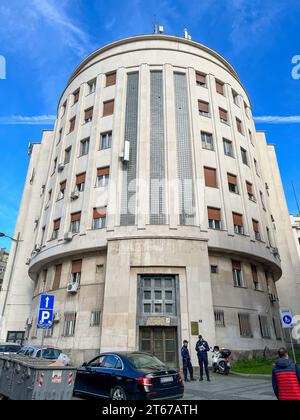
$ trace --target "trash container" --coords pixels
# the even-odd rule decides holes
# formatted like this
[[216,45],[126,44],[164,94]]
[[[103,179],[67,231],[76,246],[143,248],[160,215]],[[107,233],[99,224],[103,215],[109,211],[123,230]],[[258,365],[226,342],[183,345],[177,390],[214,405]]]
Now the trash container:
[[2,364],[2,375],[0,372],[0,393],[12,400],[68,400],[72,399],[73,391],[76,375],[76,368],[69,366],[62,366],[45,359],[36,359],[24,356],[14,356],[16,357],[6,358]]

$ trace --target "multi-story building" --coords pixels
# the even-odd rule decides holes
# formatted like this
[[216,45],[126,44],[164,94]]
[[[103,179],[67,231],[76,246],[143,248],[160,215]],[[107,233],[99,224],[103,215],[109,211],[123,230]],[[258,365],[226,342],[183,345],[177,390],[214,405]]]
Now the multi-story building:
[[300,215],[296,216],[291,215],[290,217],[295,241],[297,250],[298,250],[299,260],[300,258]]
[[7,249],[3,248],[1,249],[0,250],[0,292],[2,289],[2,287],[4,275],[6,268],[8,258],[9,254],[6,250]]
[[[255,129],[250,100],[236,72],[224,58],[206,46],[187,39],[165,35],[148,35],[124,39],[97,50],[83,61],[73,73],[59,101],[55,131],[45,131],[41,144],[33,144],[30,149],[31,159],[16,230],[21,233],[22,242],[19,247],[2,330],[3,338],[10,331],[23,331],[30,342],[38,342],[41,336],[36,327],[40,295],[46,292],[55,295],[55,325],[46,335],[45,342],[71,351],[76,362],[89,358],[101,350],[142,350],[152,352],[172,366],[178,363],[181,340],[188,339],[193,350],[199,332],[213,345],[217,343],[239,352],[279,347],[282,339],[276,284],[282,274],[273,214],[269,195],[275,186],[269,176],[275,170],[271,156],[276,160],[273,146],[268,146]],[[192,351],[193,364],[197,356]]]

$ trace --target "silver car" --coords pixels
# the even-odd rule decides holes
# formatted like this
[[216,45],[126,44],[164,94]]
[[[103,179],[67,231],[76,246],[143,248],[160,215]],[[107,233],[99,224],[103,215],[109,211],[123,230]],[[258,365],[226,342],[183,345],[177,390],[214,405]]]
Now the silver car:
[[27,345],[23,347],[18,352],[18,354],[35,358],[42,358],[55,361],[59,358],[62,353],[62,350],[52,347],[44,347],[42,350],[40,346],[29,345]]
[[16,354],[20,351],[21,347],[21,345],[16,343],[4,342],[6,343],[0,343],[0,353],[5,354]]

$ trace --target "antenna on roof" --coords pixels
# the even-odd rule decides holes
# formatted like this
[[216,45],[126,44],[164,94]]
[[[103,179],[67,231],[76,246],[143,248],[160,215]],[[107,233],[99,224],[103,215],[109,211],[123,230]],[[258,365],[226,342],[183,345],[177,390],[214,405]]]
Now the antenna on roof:
[[163,34],[164,32],[164,28],[161,24],[160,26],[157,22],[154,25],[154,34]]
[[190,34],[189,33],[188,29],[186,27],[184,30],[184,38],[190,40],[192,40],[192,38]]

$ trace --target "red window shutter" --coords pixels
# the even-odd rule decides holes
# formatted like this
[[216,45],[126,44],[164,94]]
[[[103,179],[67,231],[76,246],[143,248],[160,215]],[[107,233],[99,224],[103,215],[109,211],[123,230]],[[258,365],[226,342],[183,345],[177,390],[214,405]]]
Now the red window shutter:
[[252,221],[253,225],[253,228],[254,232],[260,233],[259,232],[259,222],[253,219]]
[[94,208],[93,213],[93,220],[98,219],[106,217],[106,208]]
[[206,113],[209,113],[209,104],[207,102],[201,101],[199,99],[198,104],[199,111]]
[[237,270],[241,270],[241,262],[233,260],[232,261],[232,268]]
[[243,226],[243,216],[239,214],[235,213],[233,213],[233,221],[234,225]]
[[237,129],[240,133],[242,133],[242,122],[237,118],[236,117]]
[[221,210],[216,208],[208,207],[208,219],[210,220],[214,220],[221,221]]
[[107,74],[106,77],[106,87],[111,86],[116,84],[116,72],[112,72],[114,73]]
[[228,177],[228,183],[230,184],[237,185],[237,176],[233,175],[228,173],[227,175]]
[[86,110],[85,111],[85,120],[89,120],[92,119],[93,115],[93,107],[90,108]]
[[66,188],[66,182],[68,181],[62,181],[64,182],[60,183],[60,191],[63,192]]
[[75,117],[71,119],[70,122],[70,132],[72,132],[73,131],[75,127],[76,117]]
[[216,81],[216,91],[221,94],[224,95],[224,84],[222,82],[218,81]]
[[247,192],[252,195],[253,193],[253,188],[252,184],[246,181]]
[[86,173],[83,173],[76,176],[76,185],[79,185],[85,183],[86,177]]
[[196,82],[202,84],[206,84],[206,75],[198,72],[196,72]]
[[105,116],[112,115],[114,112],[114,100],[109,100],[111,101],[104,102],[103,107],[103,116]]
[[97,175],[98,177],[103,176],[108,176],[110,172],[110,167],[105,167],[103,168],[98,168],[97,171]]
[[72,261],[72,273],[81,273],[82,267],[82,260],[75,260],[77,261]]
[[79,212],[71,214],[71,222],[80,221],[81,219],[81,212]]
[[78,102],[80,93],[80,89],[76,90],[73,94],[74,98],[74,104]]
[[219,115],[221,120],[228,121],[228,115],[227,111],[221,108],[219,108]]
[[60,284],[62,270],[62,266],[61,264],[56,266],[54,279],[53,284],[53,288],[54,290],[59,288]]
[[54,221],[54,230],[59,230],[60,229],[60,225],[61,219],[58,219]]
[[216,188],[217,186],[217,180],[216,169],[210,168],[205,167],[204,170],[205,181],[205,185],[209,187],[213,187]]
[[253,280],[257,282],[258,280],[258,278],[257,267],[253,265],[251,265]]

